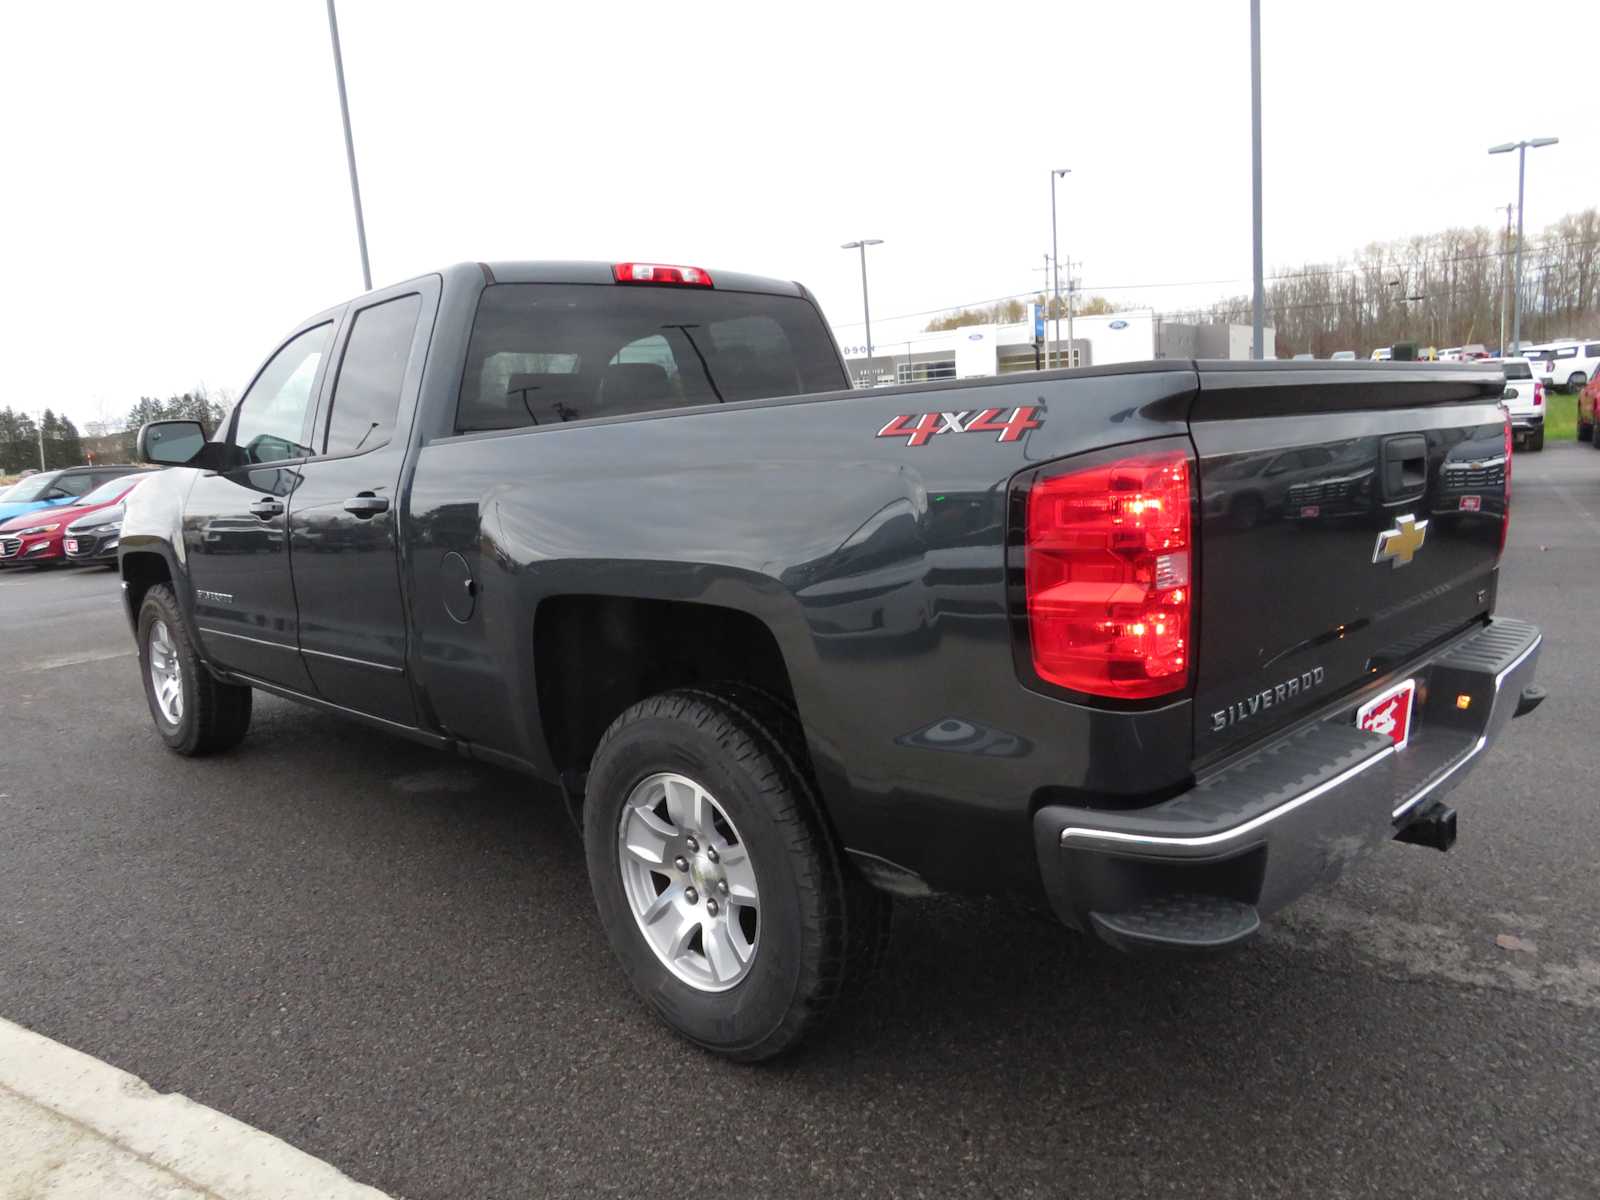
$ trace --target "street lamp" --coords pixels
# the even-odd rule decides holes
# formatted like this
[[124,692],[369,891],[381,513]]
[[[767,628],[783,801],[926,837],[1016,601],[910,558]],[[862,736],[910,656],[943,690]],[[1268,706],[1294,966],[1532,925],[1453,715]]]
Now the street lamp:
[[[1060,318],[1061,300],[1059,258],[1057,243],[1056,179],[1070,173],[1071,168],[1052,169],[1050,175],[1052,230],[1052,259],[1054,266],[1054,284],[1053,288],[1055,301],[1054,340],[1058,361],[1060,353]],[[1069,264],[1069,297],[1071,284]],[[1071,365],[1070,346],[1068,364]]]
[[1251,359],[1264,359],[1264,282],[1262,216],[1263,210],[1260,39],[1260,0],[1250,0],[1252,130],[1252,235],[1253,269],[1252,312],[1252,342]]
[[365,290],[371,291],[372,286],[364,226],[364,222],[348,108],[334,0],[327,0],[327,11],[341,112],[360,256]]
[[865,251],[868,246],[883,244],[883,239],[868,238],[842,244],[841,249],[858,249],[860,254],[863,296],[863,304],[867,349],[869,380],[873,369],[871,363],[873,353],[870,320],[870,312]]
[[1553,137],[1522,140],[1498,145],[1489,149],[1489,154],[1500,154],[1516,150],[1519,155],[1519,176],[1517,206],[1517,242],[1513,304],[1512,354],[1520,353],[1520,316],[1522,269],[1524,183],[1525,175],[1525,153],[1527,148],[1536,148],[1557,144],[1560,139]]

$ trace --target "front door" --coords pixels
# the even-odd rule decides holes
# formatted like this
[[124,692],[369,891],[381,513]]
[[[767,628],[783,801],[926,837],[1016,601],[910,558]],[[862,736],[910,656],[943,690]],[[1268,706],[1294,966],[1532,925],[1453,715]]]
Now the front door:
[[210,660],[226,669],[302,692],[313,689],[298,650],[298,624],[286,536],[288,511],[308,447],[314,404],[335,326],[328,320],[296,333],[264,366],[234,411],[226,440],[226,470],[201,476],[190,491],[184,510],[183,539],[199,637]]
[[407,630],[398,563],[399,483],[437,289],[432,280],[381,293],[349,314],[314,439],[319,455],[303,463],[289,507],[290,556],[298,608],[300,653],[318,695],[341,706],[408,726],[417,723],[406,662]]

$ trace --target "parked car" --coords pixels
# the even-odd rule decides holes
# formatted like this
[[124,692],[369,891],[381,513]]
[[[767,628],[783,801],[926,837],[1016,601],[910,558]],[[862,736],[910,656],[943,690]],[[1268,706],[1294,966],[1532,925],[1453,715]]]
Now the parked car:
[[68,561],[75,564],[99,563],[113,566],[117,563],[121,528],[127,497],[144,482],[145,475],[110,481],[85,498],[82,504],[64,512],[62,517],[71,517],[62,532],[62,548]]
[[1332,353],[1330,356],[1330,361],[1354,361],[1357,357],[1356,353],[1351,350],[1340,350]]
[[1595,375],[1580,392],[1577,409],[1577,435],[1580,441],[1591,441],[1600,450],[1600,440],[1595,437],[1597,409],[1600,409],[1600,375]]
[[[1109,946],[1151,952],[1213,950],[1250,940],[1265,917],[1391,838],[1448,849],[1457,819],[1444,800],[1511,720],[1537,706],[1538,628],[1494,614],[1509,498],[1497,522],[1432,527],[1429,500],[1452,447],[1508,428],[1500,368],[1174,360],[853,391],[835,340],[807,290],[792,282],[644,263],[468,263],[371,293],[310,318],[280,343],[210,441],[193,422],[154,422],[139,432],[141,455],[174,468],[143,483],[126,503],[119,566],[155,734],[183,756],[224,751],[247,735],[255,689],[556,783],[580,826],[600,925],[632,986],[668,1025],[703,1047],[748,1062],[792,1046],[868,974],[883,949],[892,897],[942,892],[1027,897]],[[1237,529],[1213,482],[1237,462],[1292,451],[1299,471],[1363,480],[1370,521],[1272,520]],[[240,525],[278,535],[236,539]]]
[[1523,349],[1520,354],[1534,363],[1534,375],[1549,388],[1579,393],[1600,369],[1600,341],[1582,341],[1575,339],[1562,339]]
[[1545,384],[1535,377],[1532,365],[1526,358],[1516,357],[1501,360],[1506,382],[1503,396],[1510,419],[1514,437],[1520,440],[1526,448],[1532,451],[1542,450],[1544,443]]
[[139,466],[127,464],[67,468],[32,474],[12,487],[0,504],[0,523],[39,509],[71,504],[90,491],[108,481],[141,470]]
[[0,566],[42,565],[59,565],[70,557],[66,544],[69,540],[70,527],[83,522],[106,522],[120,519],[122,501],[144,476],[152,473],[146,470],[113,478],[71,503],[37,509],[0,524]]

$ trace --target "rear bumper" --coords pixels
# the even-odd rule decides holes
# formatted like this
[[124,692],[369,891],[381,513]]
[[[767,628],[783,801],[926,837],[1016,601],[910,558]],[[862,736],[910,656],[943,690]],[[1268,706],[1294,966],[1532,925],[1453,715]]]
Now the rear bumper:
[[1536,412],[1509,413],[1512,426],[1515,430],[1524,431],[1532,431],[1542,428],[1543,422],[1543,411]]
[[[1187,792],[1150,808],[1116,812],[1051,804],[1034,814],[1034,836],[1044,887],[1059,918],[1075,928],[1095,931],[1112,943],[1133,949],[1127,929],[1158,928],[1180,908],[1206,907],[1214,901],[1240,918],[1224,925],[1235,933],[1193,945],[1223,944],[1252,934],[1260,917],[1272,913],[1415,822],[1460,781],[1518,711],[1519,699],[1534,677],[1542,639],[1536,626],[1500,618],[1450,643],[1400,676],[1417,680],[1412,732],[1405,748],[1397,750],[1388,738],[1355,728],[1354,711],[1369,692],[1350,698],[1349,705],[1290,731],[1247,756],[1201,779]],[[1182,944],[1185,940],[1155,936],[1150,944]],[[1460,696],[1470,697],[1465,711],[1457,705]]]

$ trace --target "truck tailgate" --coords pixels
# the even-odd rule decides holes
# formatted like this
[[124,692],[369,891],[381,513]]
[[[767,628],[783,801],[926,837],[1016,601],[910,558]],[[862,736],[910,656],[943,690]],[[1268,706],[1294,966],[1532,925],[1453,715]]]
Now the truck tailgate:
[[1493,607],[1509,468],[1500,370],[1460,364],[1203,364],[1190,426],[1198,457],[1201,520],[1195,740],[1196,761],[1207,762],[1282,728],[1310,712],[1392,680],[1411,658],[1485,616]]

